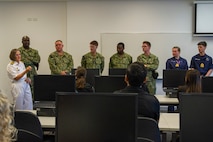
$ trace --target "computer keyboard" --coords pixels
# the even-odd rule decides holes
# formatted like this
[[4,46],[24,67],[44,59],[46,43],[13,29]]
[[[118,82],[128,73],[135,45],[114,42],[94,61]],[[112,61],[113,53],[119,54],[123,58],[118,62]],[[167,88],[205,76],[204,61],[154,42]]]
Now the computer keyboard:
[[55,101],[38,101],[40,102],[35,102],[34,104],[34,108],[55,108]]

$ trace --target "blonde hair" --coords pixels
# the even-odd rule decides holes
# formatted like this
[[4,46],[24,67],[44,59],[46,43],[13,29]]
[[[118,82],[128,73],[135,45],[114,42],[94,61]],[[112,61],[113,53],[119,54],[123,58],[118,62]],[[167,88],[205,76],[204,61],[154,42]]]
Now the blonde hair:
[[12,124],[13,120],[13,116],[11,110],[11,105],[6,97],[2,95],[1,89],[0,92],[0,141],[3,142],[12,142],[10,141],[16,139],[17,131],[17,130]]

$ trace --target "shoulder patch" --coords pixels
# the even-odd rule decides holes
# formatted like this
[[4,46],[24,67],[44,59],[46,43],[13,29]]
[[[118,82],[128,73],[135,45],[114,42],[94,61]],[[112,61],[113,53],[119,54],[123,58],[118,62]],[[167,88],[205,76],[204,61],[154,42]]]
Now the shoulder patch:
[[14,61],[11,61],[10,64],[13,65],[14,63]]

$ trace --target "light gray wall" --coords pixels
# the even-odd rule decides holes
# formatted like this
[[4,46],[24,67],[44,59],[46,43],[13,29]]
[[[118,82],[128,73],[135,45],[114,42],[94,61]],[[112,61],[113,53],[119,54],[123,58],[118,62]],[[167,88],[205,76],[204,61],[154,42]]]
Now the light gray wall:
[[[193,4],[191,0],[183,1],[173,1],[163,0],[159,1],[155,0],[149,1],[95,1],[67,2],[67,21],[68,25],[67,29],[68,49],[73,55],[75,60],[75,66],[80,65],[81,55],[89,51],[89,42],[92,40],[97,40],[101,43],[101,34],[104,33],[192,33],[192,26]],[[108,65],[109,61],[107,58],[104,74],[106,72]],[[98,49],[100,53],[102,50],[101,44]],[[137,45],[140,47],[142,43]],[[113,49],[109,46],[109,50]],[[141,42],[145,39],[141,39]],[[133,46],[128,48],[134,48]],[[116,45],[113,46],[116,48]]]
[[[37,49],[41,57],[41,61],[40,66],[39,73],[44,74],[50,74],[49,67],[47,61],[48,55],[55,50],[54,43],[55,40],[60,39],[64,41],[66,45],[66,38],[67,29],[66,22],[67,24],[66,9],[66,2],[0,2],[0,20],[1,18],[0,27],[0,45],[1,49],[0,56],[1,60],[0,69],[1,67],[0,74],[0,87],[6,93],[10,96],[10,82],[7,76],[6,69],[7,64],[10,62],[9,58],[9,54],[11,49],[20,47],[22,44],[21,42],[22,36],[27,35],[31,38],[31,47]],[[65,45],[65,51],[66,47]]]

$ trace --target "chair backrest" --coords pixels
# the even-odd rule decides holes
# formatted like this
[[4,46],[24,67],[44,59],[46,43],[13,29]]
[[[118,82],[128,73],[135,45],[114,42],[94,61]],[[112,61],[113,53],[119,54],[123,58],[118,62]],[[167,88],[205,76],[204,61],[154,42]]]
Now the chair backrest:
[[157,121],[151,118],[145,117],[138,117],[138,141],[142,142],[145,141],[143,142],[150,140],[148,141],[161,142],[160,132]]
[[43,131],[39,120],[37,116],[31,112],[23,111],[16,111],[15,114],[14,120],[15,126],[18,130],[18,133],[17,142],[28,142],[26,141],[35,142],[42,142],[43,140]]
[[147,138],[145,138],[139,137],[137,140],[137,142],[154,142],[154,141]]

